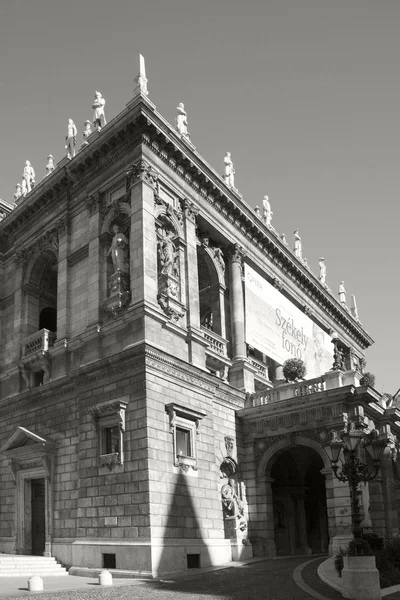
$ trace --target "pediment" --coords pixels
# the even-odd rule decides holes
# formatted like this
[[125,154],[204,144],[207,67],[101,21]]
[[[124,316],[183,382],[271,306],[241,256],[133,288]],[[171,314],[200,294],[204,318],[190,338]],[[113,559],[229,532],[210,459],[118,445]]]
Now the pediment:
[[0,448],[0,454],[4,454],[8,456],[21,453],[24,453],[24,450],[31,453],[38,454],[53,453],[57,447],[57,444],[34,433],[23,427],[18,426],[14,432]]

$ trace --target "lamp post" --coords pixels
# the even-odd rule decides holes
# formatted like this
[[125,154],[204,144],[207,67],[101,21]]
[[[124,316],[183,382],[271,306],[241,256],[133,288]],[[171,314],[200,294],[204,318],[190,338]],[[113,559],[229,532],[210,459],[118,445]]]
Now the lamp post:
[[[367,482],[372,480],[378,475],[380,461],[388,441],[385,435],[381,437],[376,430],[366,433],[362,406],[358,406],[355,410],[355,418],[341,433],[333,432],[333,439],[325,449],[331,462],[333,473],[338,480],[349,484],[351,501],[352,533],[357,546],[360,546],[362,529],[358,493],[359,482]],[[362,462],[359,457],[359,448],[364,448],[373,460],[373,470],[369,469],[366,463]]]

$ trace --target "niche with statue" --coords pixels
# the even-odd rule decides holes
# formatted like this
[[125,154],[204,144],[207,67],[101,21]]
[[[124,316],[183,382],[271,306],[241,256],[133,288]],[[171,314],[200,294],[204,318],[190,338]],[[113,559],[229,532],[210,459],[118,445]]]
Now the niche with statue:
[[107,299],[104,305],[105,311],[116,317],[127,305],[130,299],[130,273],[129,250],[129,226],[120,221],[113,221],[109,229],[110,237],[111,240],[107,252]]
[[181,263],[179,237],[172,221],[167,215],[161,215],[157,220],[156,224],[157,244],[157,265],[158,287],[158,302],[167,316],[172,320],[177,321],[184,316],[185,310],[184,306],[181,300],[181,290],[182,282],[180,261]]

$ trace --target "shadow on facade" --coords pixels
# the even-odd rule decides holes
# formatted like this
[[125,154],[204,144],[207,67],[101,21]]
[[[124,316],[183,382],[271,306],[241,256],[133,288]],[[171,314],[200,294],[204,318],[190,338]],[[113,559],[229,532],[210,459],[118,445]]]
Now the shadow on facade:
[[208,505],[212,503],[204,498],[206,490],[202,489],[198,478],[183,474],[176,475],[175,484],[166,520],[163,538],[158,548],[153,546],[153,568],[159,573],[166,573],[181,572],[187,570],[194,571],[199,568],[211,566],[212,561],[209,548],[203,537],[202,533],[212,527],[212,520],[207,518]]

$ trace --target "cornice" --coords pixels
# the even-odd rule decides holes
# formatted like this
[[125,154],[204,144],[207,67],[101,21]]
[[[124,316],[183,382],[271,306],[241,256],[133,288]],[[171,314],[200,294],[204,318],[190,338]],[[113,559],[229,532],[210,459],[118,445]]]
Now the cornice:
[[281,270],[285,271],[295,284],[314,300],[333,319],[338,321],[343,329],[365,349],[374,342],[370,335],[342,307],[339,303],[320,283],[316,278],[294,255],[273,232],[257,219],[252,210],[241,198],[226,186],[221,176],[212,169],[197,152],[183,142],[169,124],[158,114],[143,107],[147,122],[147,131],[142,137],[144,143],[187,184],[204,199],[236,229],[240,232]]

